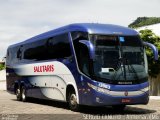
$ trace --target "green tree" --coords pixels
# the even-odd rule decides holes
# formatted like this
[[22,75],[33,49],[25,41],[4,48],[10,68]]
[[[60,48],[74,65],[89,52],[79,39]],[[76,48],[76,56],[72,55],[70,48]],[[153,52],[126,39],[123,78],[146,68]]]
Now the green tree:
[[[159,61],[155,61],[154,58],[154,56],[152,50],[150,48],[146,47],[146,51],[148,60],[149,70],[149,75],[152,77],[157,77],[157,76],[160,72],[160,59],[157,60]],[[154,34],[151,30],[147,29],[143,30],[140,31],[140,36],[142,40],[153,44],[158,48],[159,54],[160,52],[160,37]],[[160,58],[159,56],[158,59],[159,58]]]
[[144,26],[151,25],[155,24],[160,23],[160,17],[139,17],[129,25],[127,25],[131,28],[136,28]]
[[0,64],[0,70],[1,70],[5,69],[5,65],[4,64]]

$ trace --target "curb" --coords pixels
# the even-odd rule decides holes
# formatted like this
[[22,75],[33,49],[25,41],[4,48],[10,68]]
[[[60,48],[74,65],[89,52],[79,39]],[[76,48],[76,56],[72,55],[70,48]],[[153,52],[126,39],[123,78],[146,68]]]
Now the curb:
[[150,96],[150,99],[156,100],[160,100],[160,96]]

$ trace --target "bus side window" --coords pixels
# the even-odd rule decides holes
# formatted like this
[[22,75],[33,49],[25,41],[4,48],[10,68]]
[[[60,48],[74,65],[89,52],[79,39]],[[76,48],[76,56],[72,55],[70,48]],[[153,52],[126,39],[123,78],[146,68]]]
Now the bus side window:
[[81,71],[82,72],[87,75],[89,76],[89,52],[87,46],[83,45],[83,44],[76,41],[74,41],[74,44],[76,55],[79,68]]
[[10,53],[10,49],[7,49],[7,53],[6,60],[6,64],[9,64],[10,59],[11,55]]
[[88,76],[89,76],[89,54],[87,46],[86,46],[79,42],[81,40],[88,40],[88,33],[84,32],[76,31],[71,33],[74,47],[77,60],[80,71]]
[[17,57],[20,61],[22,58],[22,47],[24,46],[21,45],[17,52]]
[[88,40],[88,33],[85,32],[75,31],[71,33],[72,37],[73,42],[75,40]]
[[67,34],[63,34],[47,38],[41,40],[28,44],[25,46],[24,47],[24,59],[33,61],[37,60],[36,61],[46,60],[64,58],[70,57],[71,55],[70,42],[69,44],[68,34],[66,33]]
[[68,37],[68,36],[67,32],[66,34],[58,35],[54,37],[48,39],[47,43],[47,47],[48,55],[49,59],[54,59],[63,58],[67,58],[71,56],[71,52],[70,45]]
[[24,53],[23,57],[25,60],[29,60],[36,61],[34,60],[38,61],[45,60],[47,59],[46,54],[47,50],[46,52],[45,41],[45,39],[42,39],[42,40],[28,44],[25,46],[24,47]]

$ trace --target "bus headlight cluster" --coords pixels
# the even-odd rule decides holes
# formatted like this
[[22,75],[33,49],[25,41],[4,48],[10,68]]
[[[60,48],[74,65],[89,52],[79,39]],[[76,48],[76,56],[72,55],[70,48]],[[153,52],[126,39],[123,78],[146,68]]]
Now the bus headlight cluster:
[[88,86],[93,89],[97,91],[98,92],[104,93],[106,94],[110,93],[108,92],[110,91],[105,88],[98,87],[93,85],[89,83],[88,82]]
[[148,86],[142,89],[137,90],[133,91],[113,91],[109,90],[106,88],[104,88],[92,85],[93,84],[88,83],[88,86],[93,89],[97,91],[97,92],[101,92],[102,93],[114,96],[122,96],[120,97],[125,96],[135,96],[143,94],[149,91],[149,87]]
[[88,83],[88,86],[93,89],[97,91],[97,86],[91,85],[93,84]]

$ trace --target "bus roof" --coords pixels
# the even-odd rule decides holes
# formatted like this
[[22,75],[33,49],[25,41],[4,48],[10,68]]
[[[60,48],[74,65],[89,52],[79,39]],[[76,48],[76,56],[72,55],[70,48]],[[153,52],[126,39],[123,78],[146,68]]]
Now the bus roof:
[[91,23],[75,23],[77,24],[72,24],[62,27],[46,32],[31,38],[24,41],[10,46],[11,47],[12,47],[25,44],[28,43],[40,40],[40,39],[44,39],[48,37],[51,37],[55,35],[67,32],[74,31],[79,31],[88,32],[90,34],[95,34],[112,35],[119,35],[123,36],[130,35],[138,35],[138,31],[137,33],[136,31],[126,27],[124,27],[117,25],[107,24]]

